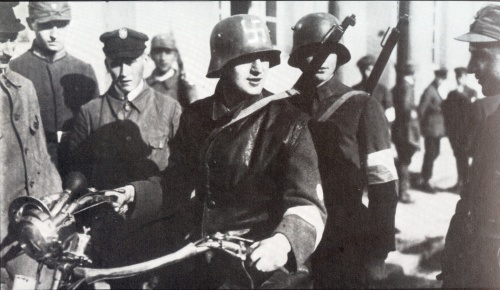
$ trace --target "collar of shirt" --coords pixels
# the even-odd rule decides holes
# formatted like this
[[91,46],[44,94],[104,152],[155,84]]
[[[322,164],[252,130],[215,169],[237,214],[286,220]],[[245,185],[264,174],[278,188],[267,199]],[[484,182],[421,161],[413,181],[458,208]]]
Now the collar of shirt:
[[21,87],[21,84],[16,81],[13,77],[10,69],[8,67],[5,69],[5,73],[2,74],[0,78],[1,81],[3,85],[6,85],[6,82],[8,82],[14,86],[18,88]]
[[227,108],[223,103],[224,95],[222,85],[220,80],[216,87],[215,92],[215,96],[212,107],[211,118],[215,121],[221,119],[222,117],[226,118],[230,120],[238,116],[239,112],[262,98],[263,97],[262,93],[258,95],[252,97],[241,102],[232,109]]
[[163,82],[171,78],[175,75],[176,75],[176,70],[172,68],[165,73],[160,75],[158,70],[156,69],[154,70],[152,75],[155,82]]
[[60,51],[50,55],[46,55],[48,54],[46,50],[40,47],[36,42],[37,41],[33,41],[32,47],[31,50],[34,55],[48,62],[52,63],[60,59],[61,59],[67,55],[67,53],[64,49]]
[[[147,103],[147,98],[144,96],[147,96],[148,86],[144,85],[144,81],[142,81],[137,88],[130,92],[127,96],[128,98],[132,94],[133,98],[131,101],[129,98],[129,103],[133,109],[137,110],[139,113],[143,112]],[[125,103],[125,94],[119,89],[115,87],[117,86],[112,86],[108,93],[111,96],[110,100],[110,104],[112,108],[116,113],[122,110]]]

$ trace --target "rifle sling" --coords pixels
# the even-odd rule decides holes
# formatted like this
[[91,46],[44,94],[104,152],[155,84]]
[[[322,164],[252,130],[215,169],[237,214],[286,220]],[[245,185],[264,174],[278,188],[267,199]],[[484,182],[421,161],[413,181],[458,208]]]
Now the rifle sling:
[[332,116],[335,111],[340,107],[349,99],[353,96],[359,94],[367,94],[366,92],[354,90],[348,92],[343,95],[336,101],[319,117],[317,121],[322,122],[326,121],[331,116]]

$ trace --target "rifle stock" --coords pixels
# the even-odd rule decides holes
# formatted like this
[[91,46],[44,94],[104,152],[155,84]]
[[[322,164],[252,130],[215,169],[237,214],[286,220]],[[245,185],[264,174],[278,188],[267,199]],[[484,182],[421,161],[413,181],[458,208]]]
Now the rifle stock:
[[401,30],[403,26],[408,25],[409,19],[408,15],[403,15],[399,20],[397,26],[393,28],[386,42],[383,46],[383,48],[377,59],[375,63],[372,71],[370,75],[367,80],[365,91],[372,94],[377,84],[393,50],[400,38]]

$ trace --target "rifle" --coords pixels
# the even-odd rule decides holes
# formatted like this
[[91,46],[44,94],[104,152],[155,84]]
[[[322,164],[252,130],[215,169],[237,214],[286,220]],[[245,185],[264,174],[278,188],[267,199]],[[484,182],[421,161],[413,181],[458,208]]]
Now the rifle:
[[382,44],[390,28],[388,28],[385,35],[381,42],[381,45],[383,48],[379,55],[371,73],[367,80],[365,91],[372,94],[377,84],[393,50],[400,38],[401,30],[403,26],[408,25],[409,20],[409,16],[405,14],[404,16],[400,17],[397,26],[393,28],[385,44]]

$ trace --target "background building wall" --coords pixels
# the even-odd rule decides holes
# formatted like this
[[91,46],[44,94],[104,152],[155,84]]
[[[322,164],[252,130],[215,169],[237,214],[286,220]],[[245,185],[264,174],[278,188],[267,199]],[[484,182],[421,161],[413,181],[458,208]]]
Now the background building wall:
[[[217,22],[230,15],[230,1],[175,1],[141,2],[135,1],[87,2],[71,1],[72,20],[68,29],[67,48],[70,53],[92,65],[97,73],[101,93],[109,87],[110,79],[104,67],[104,56],[101,43],[98,38],[104,32],[123,27],[129,27],[145,33],[151,38],[157,34],[172,30],[183,59],[189,80],[197,85],[200,96],[204,97],[212,94],[217,80],[205,78],[210,58],[209,41],[211,30]],[[266,87],[273,92],[279,92],[289,88],[293,85],[300,74],[299,70],[291,67],[287,64],[292,42],[292,26],[304,15],[314,12],[327,12],[333,7],[339,11],[334,11],[341,21],[348,15],[355,14],[357,21],[355,26],[349,28],[344,36],[344,42],[351,52],[352,60],[340,69],[339,75],[346,84],[353,85],[362,80],[356,65],[357,60],[368,53],[378,56],[381,50],[380,43],[387,28],[396,26],[398,19],[398,1],[335,1],[334,5],[328,1],[275,1],[276,17],[266,15],[266,1],[252,1],[248,12],[276,24],[276,47],[282,51],[281,58],[283,63],[271,70],[269,82]],[[477,10],[487,3],[475,1],[416,1],[411,3],[410,28],[410,58],[417,65],[416,78],[416,88],[417,100],[423,90],[433,80],[433,71],[436,67],[445,66],[450,70],[447,86],[443,90],[443,94],[455,87],[453,68],[460,66],[466,66],[469,56],[467,43],[456,42],[453,38],[467,31]],[[391,89],[395,82],[395,72],[396,52],[394,51],[380,81]],[[28,29],[19,36],[20,41],[16,54],[20,54],[29,49],[35,34]],[[22,2],[15,9],[16,15],[26,24],[25,19],[28,15],[27,2]],[[154,67],[153,61],[149,61],[145,74],[149,75]],[[479,89],[474,77],[470,75],[470,85]]]

